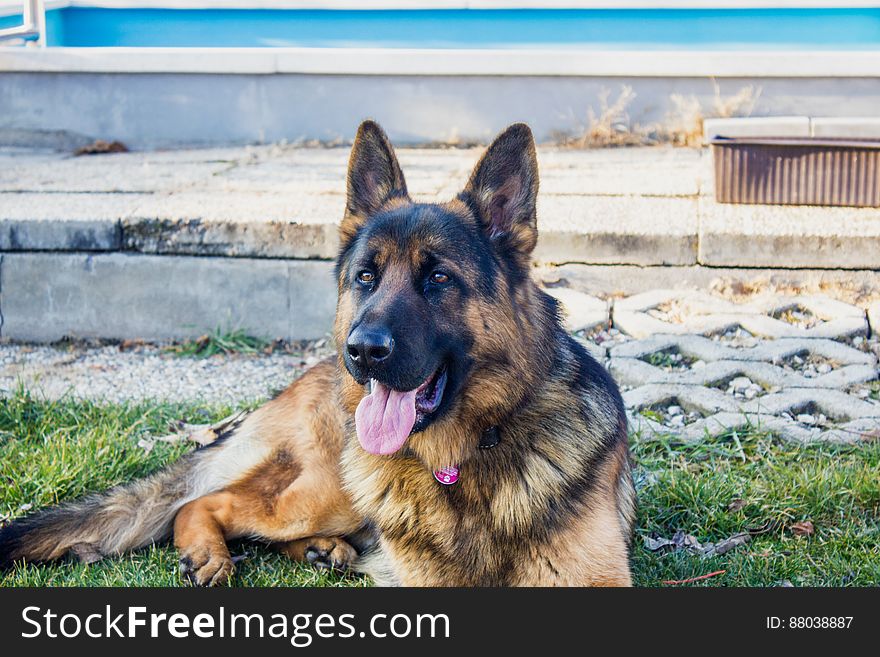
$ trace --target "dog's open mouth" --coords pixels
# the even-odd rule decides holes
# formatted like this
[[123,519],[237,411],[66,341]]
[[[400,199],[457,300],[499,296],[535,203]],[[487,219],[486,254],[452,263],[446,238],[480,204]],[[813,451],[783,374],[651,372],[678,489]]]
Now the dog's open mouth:
[[436,411],[442,401],[447,379],[447,368],[443,366],[417,389],[415,401],[417,415],[421,415],[426,416]]
[[403,392],[394,390],[373,379],[370,382],[370,394],[362,399],[355,412],[355,420],[358,437],[363,448],[370,453],[385,455],[394,453],[400,449],[414,429],[421,429],[428,417],[438,409],[442,401],[447,379],[447,370],[444,365],[415,389]]

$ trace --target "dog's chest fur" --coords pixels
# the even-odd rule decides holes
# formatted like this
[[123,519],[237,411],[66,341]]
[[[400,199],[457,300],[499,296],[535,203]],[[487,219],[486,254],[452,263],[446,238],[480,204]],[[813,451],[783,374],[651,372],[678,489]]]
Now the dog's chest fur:
[[479,462],[462,465],[459,481],[449,486],[438,483],[430,471],[415,459],[405,458],[390,459],[378,468],[352,449],[346,459],[346,480],[358,510],[371,520],[380,533],[380,543],[399,583],[406,585],[504,585],[513,563],[519,560],[528,544],[529,521],[515,528],[506,526],[497,513],[503,492],[487,490],[479,475]]
[[[564,573],[566,554],[593,531],[582,523],[601,503],[594,502],[592,494],[596,479],[613,480],[616,474],[600,475],[600,470],[612,460],[610,451],[601,448],[600,429],[566,414],[556,419],[558,426],[537,426],[528,420],[518,427],[502,429],[500,444],[480,452],[462,466],[457,483],[447,486],[436,481],[431,471],[415,457],[375,457],[358,448],[356,440],[350,441],[343,458],[343,478],[358,511],[371,520],[380,534],[380,543],[392,575],[385,583],[428,586],[498,586],[524,583],[535,577],[544,585],[555,579],[568,583],[579,580],[580,574]],[[601,499],[611,503],[604,526],[619,527],[613,492],[605,485]],[[533,575],[534,563],[540,563],[548,572]],[[582,441],[571,440],[577,433],[586,438]]]

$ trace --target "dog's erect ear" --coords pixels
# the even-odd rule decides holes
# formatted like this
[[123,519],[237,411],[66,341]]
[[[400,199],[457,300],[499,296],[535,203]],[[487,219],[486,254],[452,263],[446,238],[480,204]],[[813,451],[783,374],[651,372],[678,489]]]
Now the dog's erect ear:
[[341,236],[343,243],[349,241],[372,213],[378,212],[389,199],[395,197],[407,198],[406,183],[390,141],[381,127],[373,121],[367,119],[359,126],[350,155],[347,178],[347,197],[345,214],[341,226]]
[[538,191],[538,170],[535,146],[531,131],[527,125],[520,123],[510,126],[497,137],[477,164],[461,197],[465,200],[469,199],[476,208],[486,234],[493,240],[504,238],[507,244],[524,253],[531,253],[537,241],[536,202]]

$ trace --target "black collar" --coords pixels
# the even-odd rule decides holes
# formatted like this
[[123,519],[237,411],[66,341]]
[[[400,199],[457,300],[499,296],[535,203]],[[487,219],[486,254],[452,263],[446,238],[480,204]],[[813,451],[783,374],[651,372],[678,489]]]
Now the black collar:
[[482,432],[480,439],[479,446],[480,449],[489,449],[495,447],[500,441],[500,435],[497,426],[492,426]]

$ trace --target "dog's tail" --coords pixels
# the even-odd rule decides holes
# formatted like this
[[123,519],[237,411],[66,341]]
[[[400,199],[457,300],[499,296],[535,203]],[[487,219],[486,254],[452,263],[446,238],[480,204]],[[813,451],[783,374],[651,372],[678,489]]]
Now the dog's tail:
[[83,561],[91,562],[110,555],[116,555],[166,539],[170,536],[175,515],[183,505],[222,486],[226,482],[218,481],[215,473],[219,461],[228,461],[232,455],[224,455],[234,441],[226,441],[241,421],[238,417],[226,427],[228,431],[213,444],[185,455],[169,466],[151,476],[73,501],[54,506],[14,521],[0,529],[0,570],[7,569],[20,560],[38,562],[52,561],[72,552]]

